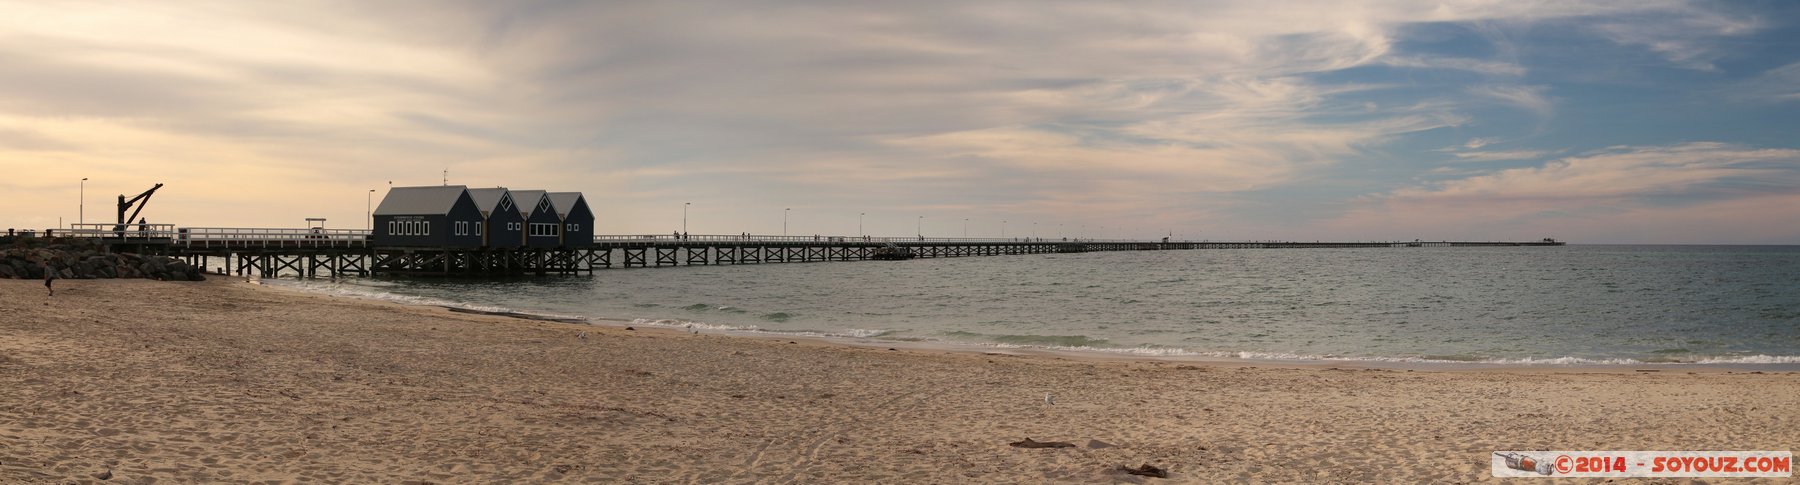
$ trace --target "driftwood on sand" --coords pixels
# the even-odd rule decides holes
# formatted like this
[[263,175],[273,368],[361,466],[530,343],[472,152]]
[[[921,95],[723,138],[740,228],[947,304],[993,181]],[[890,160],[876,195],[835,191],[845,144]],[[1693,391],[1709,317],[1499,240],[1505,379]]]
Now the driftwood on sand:
[[1168,474],[1166,470],[1149,464],[1144,464],[1137,468],[1133,468],[1122,466],[1119,467],[1120,470],[1132,475],[1145,476],[1157,478],[1168,478]]
[[1037,442],[1028,437],[1021,441],[1008,443],[1010,446],[1024,448],[1072,448],[1076,446],[1072,443],[1056,441],[1046,442]]

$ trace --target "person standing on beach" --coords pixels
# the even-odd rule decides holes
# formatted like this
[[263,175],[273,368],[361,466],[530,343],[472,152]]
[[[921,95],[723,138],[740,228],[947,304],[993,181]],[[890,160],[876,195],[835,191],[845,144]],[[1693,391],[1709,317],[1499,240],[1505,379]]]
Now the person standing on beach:
[[54,295],[53,281],[56,277],[56,271],[50,262],[46,261],[43,265],[44,273],[44,284],[49,293],[49,296],[53,297]]

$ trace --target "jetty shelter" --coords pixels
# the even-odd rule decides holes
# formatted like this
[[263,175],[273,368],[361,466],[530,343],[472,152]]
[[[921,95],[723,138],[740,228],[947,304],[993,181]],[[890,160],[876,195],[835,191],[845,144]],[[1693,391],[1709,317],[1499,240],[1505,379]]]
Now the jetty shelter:
[[578,247],[591,245],[593,241],[594,217],[581,192],[552,192],[547,194],[553,209],[561,222],[561,247]]
[[555,212],[547,192],[542,190],[513,190],[511,193],[523,219],[526,228],[522,244],[524,247],[539,248],[555,248],[561,244],[561,221]]
[[524,219],[513,200],[509,190],[504,187],[467,189],[484,221],[476,225],[476,235],[481,237],[481,246],[491,248],[513,248],[523,245]]
[[370,242],[377,247],[409,247],[472,248],[481,246],[481,238],[476,232],[476,227],[483,219],[465,186],[457,185],[444,186],[396,187],[390,189],[374,212],[374,224]]

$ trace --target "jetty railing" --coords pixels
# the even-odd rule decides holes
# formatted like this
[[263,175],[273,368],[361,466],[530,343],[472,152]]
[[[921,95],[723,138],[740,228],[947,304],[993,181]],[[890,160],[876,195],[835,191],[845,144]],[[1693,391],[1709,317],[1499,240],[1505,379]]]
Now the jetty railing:
[[297,228],[234,228],[212,227],[183,227],[174,233],[172,244],[183,247],[198,248],[228,247],[233,248],[259,247],[264,248],[306,247],[318,248],[335,247],[349,248],[366,246],[371,231],[354,229]]
[[70,225],[69,229],[56,231],[54,234],[59,236],[101,239],[110,242],[137,243],[156,243],[165,242],[176,236],[177,230],[175,224],[101,223],[76,223]]

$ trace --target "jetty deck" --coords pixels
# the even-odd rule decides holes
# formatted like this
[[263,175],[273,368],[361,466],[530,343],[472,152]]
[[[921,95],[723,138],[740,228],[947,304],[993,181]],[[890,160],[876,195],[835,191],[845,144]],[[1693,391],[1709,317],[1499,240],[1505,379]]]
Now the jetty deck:
[[89,238],[118,250],[153,253],[186,259],[190,264],[223,268],[238,275],[319,277],[360,276],[383,273],[450,275],[569,274],[612,268],[632,268],[867,260],[897,250],[913,258],[935,258],[1089,252],[1228,249],[1382,248],[1563,246],[1561,241],[1207,241],[1034,238],[960,238],[833,236],[719,235],[596,235],[589,244],[552,248],[454,248],[388,247],[370,244],[370,231],[349,229],[184,227],[166,224],[143,225],[79,224],[71,230],[46,235]]

